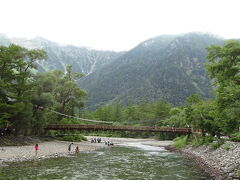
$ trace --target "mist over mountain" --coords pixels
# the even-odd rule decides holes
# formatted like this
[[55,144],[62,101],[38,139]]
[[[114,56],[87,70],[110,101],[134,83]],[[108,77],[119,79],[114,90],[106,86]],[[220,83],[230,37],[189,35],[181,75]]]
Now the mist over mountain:
[[157,100],[162,99],[174,105],[182,105],[185,101],[186,97],[193,93],[197,93],[206,98],[212,96],[210,81],[204,69],[204,64],[206,61],[207,52],[205,48],[213,44],[219,45],[223,43],[223,39],[220,39],[212,35],[197,33],[189,33],[182,35],[164,35],[146,40],[127,52],[100,51],[91,49],[85,47],[65,46],[60,45],[54,42],[49,41],[43,38],[37,38],[29,40],[22,38],[10,38],[0,34],[0,45],[8,45],[11,43],[17,44],[27,48],[40,48],[45,50],[49,56],[48,60],[37,62],[38,69],[41,72],[58,69],[65,71],[67,64],[72,65],[74,71],[85,74],[86,76],[77,81],[80,87],[88,91],[88,99],[85,105],[89,108],[95,109],[99,106],[117,102],[119,102],[125,105],[129,103],[138,103],[144,101],[148,101],[152,102]]
[[4,45],[15,44],[22,46],[29,49],[38,48],[43,49],[47,52],[48,56],[47,60],[37,62],[38,71],[42,72],[59,69],[65,72],[67,65],[72,65],[73,71],[81,73],[88,75],[95,71],[97,69],[110,62],[118,57],[123,54],[123,52],[105,51],[99,51],[84,47],[78,47],[70,45],[60,45],[57,43],[47,40],[43,38],[39,37],[33,39],[19,38],[8,38],[5,34],[0,34],[0,45]]
[[205,48],[213,44],[219,44],[223,43],[223,40],[207,34],[193,33],[183,35],[175,36],[168,36],[168,35],[152,38],[141,43],[115,60],[88,76],[83,78],[78,82],[82,88],[86,89],[89,93],[87,105],[93,108],[102,105],[119,101],[123,104],[132,103],[138,103],[144,101],[154,101],[160,99],[160,98],[175,105],[182,105],[185,101],[186,97],[193,93],[197,93],[204,97],[212,97],[210,81],[204,70],[204,64],[206,61],[207,52]]

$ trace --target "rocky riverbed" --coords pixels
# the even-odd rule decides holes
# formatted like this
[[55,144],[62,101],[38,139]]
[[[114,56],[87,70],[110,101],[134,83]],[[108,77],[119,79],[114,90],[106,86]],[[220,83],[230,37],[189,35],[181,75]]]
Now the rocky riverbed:
[[[42,142],[38,143],[39,147],[38,153],[36,156],[35,153],[34,144],[30,145],[18,146],[4,146],[0,147],[0,164],[6,162],[27,161],[35,159],[39,159],[52,158],[62,156],[67,156],[71,155],[68,151],[68,145],[72,142],[58,141],[51,141],[49,142]],[[88,141],[84,141],[82,142],[74,142],[74,143],[71,148],[72,152],[70,153],[74,153],[76,146],[79,146],[80,150],[80,154],[82,152],[92,151],[106,146],[102,143],[91,143]]]
[[[183,149],[179,150],[175,150],[190,158],[194,159],[203,169],[213,176],[216,180],[235,179],[240,179],[240,177],[238,177],[238,171],[240,171],[240,143],[238,142],[227,142],[217,149],[213,149],[208,146],[204,146],[196,147],[189,146]],[[168,148],[168,149],[173,150],[172,148]]]

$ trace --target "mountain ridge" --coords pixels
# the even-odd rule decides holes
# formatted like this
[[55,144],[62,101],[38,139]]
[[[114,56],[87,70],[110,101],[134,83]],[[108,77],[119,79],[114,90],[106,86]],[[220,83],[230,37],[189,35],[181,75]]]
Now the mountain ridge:
[[15,44],[22,46],[29,49],[36,49],[34,48],[42,49],[46,51],[48,55],[48,59],[44,61],[40,61],[36,62],[39,71],[42,72],[59,69],[65,72],[67,65],[72,65],[73,71],[74,71],[88,75],[97,69],[113,60],[125,52],[104,51],[96,50],[85,47],[79,47],[71,45],[61,45],[55,42],[53,42],[41,37],[37,37],[32,39],[20,38],[8,38],[5,34],[0,34],[0,45],[4,45]]
[[37,64],[40,72],[58,69],[64,71],[68,64],[72,65],[74,71],[87,75],[77,81],[80,87],[88,91],[89,96],[86,104],[88,108],[94,109],[102,105],[110,104],[116,102],[126,105],[130,102],[135,103],[139,103],[143,101],[148,101],[152,102],[157,100],[162,99],[174,105],[182,105],[185,101],[186,97],[193,93],[197,93],[206,98],[211,97],[212,90],[209,79],[204,69],[204,64],[206,61],[207,52],[205,48],[212,44],[221,45],[224,40],[213,35],[201,33],[189,33],[178,35],[162,35],[148,39],[140,43],[128,51],[124,52],[100,51],[83,47],[77,47],[70,45],[59,45],[59,44],[40,37],[30,40],[22,38],[17,38],[11,39],[0,35],[0,44],[7,45],[11,43],[15,43],[23,46],[27,48],[42,48],[48,53],[49,59],[46,61],[42,61]]
[[80,86],[89,92],[88,106],[95,108],[99,106],[119,101],[123,104],[127,104],[129,102],[138,103],[144,101],[155,101],[159,99],[163,99],[175,105],[182,105],[187,97],[193,93],[197,93],[206,98],[211,97],[211,88],[210,81],[204,69],[203,65],[206,61],[207,52],[204,48],[213,44],[220,44],[224,41],[222,40],[207,34],[201,34],[191,33],[178,36],[161,36],[144,41],[112,62],[87,77],[85,77],[79,81]]

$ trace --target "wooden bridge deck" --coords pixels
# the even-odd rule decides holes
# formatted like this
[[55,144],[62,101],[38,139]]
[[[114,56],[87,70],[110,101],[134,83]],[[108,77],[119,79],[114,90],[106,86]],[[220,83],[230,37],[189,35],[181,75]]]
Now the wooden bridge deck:
[[188,134],[192,133],[192,132],[191,128],[183,128],[165,127],[146,126],[122,126],[104,125],[88,125],[70,124],[63,124],[65,125],[57,124],[50,124],[44,129],[47,130],[81,130],[104,131],[110,130],[111,131],[133,131],[152,132],[168,132],[184,134]]

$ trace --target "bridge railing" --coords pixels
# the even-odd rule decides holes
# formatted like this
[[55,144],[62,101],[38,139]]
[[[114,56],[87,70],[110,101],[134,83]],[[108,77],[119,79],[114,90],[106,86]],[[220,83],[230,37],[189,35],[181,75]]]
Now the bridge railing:
[[71,124],[50,124],[44,129],[47,130],[107,130],[126,131],[141,131],[160,132],[167,132],[186,133],[192,133],[192,129],[190,128],[184,128],[166,127],[148,126],[122,126],[104,125],[89,125]]

